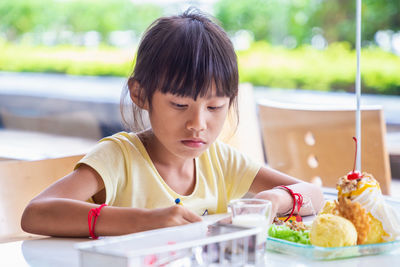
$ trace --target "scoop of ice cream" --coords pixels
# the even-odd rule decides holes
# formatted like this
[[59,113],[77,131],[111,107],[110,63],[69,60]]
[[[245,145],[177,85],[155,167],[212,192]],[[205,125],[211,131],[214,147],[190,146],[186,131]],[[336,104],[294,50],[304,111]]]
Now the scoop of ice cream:
[[310,241],[312,245],[326,247],[336,247],[349,246],[356,245],[357,241],[357,232],[353,224],[348,220],[340,216],[335,215],[331,214],[322,214],[317,216],[313,222],[310,233]]
[[385,242],[388,238],[388,235],[384,230],[381,222],[374,217],[369,213],[370,220],[369,222],[370,226],[370,230],[368,233],[367,238],[364,244],[372,244]]

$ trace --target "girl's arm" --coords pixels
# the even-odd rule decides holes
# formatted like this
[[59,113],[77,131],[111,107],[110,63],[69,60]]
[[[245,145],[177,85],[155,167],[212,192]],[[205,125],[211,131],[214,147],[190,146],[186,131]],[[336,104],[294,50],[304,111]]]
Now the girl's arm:
[[[85,165],[81,165],[78,169],[63,178],[52,185],[32,200],[25,209],[21,221],[21,226],[24,231],[36,234],[55,236],[89,236],[88,223],[88,214],[91,209],[99,206],[85,201],[105,188],[103,181],[96,171]],[[99,236],[106,235],[119,235],[164,227],[179,225],[197,221],[201,221],[201,218],[180,205],[174,205],[168,208],[150,210],[146,209],[116,207],[108,206],[103,207],[96,223],[95,234]]]
[[324,202],[321,188],[313,184],[302,181],[268,167],[261,167],[254,180],[250,188],[250,192],[255,193],[255,197],[271,200],[273,204],[273,214],[284,214],[291,210],[293,206],[293,200],[290,194],[284,189],[273,188],[280,185],[285,185],[291,189],[296,193],[300,193],[303,197],[305,205],[303,207],[300,211],[300,215],[309,215],[314,212],[317,213],[321,209]]

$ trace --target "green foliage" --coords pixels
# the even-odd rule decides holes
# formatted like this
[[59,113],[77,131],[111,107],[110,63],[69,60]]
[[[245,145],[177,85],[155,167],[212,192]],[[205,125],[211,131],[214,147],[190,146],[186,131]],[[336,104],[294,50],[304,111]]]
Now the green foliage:
[[287,36],[293,36],[299,44],[308,41],[311,37],[312,31],[312,27],[305,27],[310,17],[313,13],[318,0],[298,0],[294,1],[280,0],[238,0],[234,1],[228,0],[220,0],[215,4],[216,16],[221,22],[224,28],[232,33],[242,29],[252,32],[255,40],[267,40],[271,43],[276,44],[282,43]]
[[265,4],[266,0],[251,0],[241,1],[221,0],[216,3],[216,13],[215,15],[222,24],[225,30],[231,32],[235,32],[242,29],[249,30],[254,34],[256,40],[267,39],[269,35],[268,31],[271,27],[270,22],[267,18],[272,15],[273,11]]
[[[238,52],[240,82],[248,82],[258,86],[263,86],[281,88],[295,88],[328,91],[354,91],[354,85],[356,69],[356,56],[349,43],[336,43],[331,45],[325,50],[316,50],[309,46],[304,46],[290,50],[277,46],[273,46],[263,41],[253,43],[250,49]],[[64,46],[48,47],[35,47],[23,45],[14,45],[0,41],[0,70],[7,71],[46,72],[52,72],[82,75],[107,75],[127,77],[132,70],[135,50],[131,49],[125,50],[103,46],[97,49],[89,49],[81,47]],[[391,94],[400,95],[400,57],[376,48],[363,49],[361,56],[363,92],[382,94]]]
[[[356,1],[339,0],[226,0],[220,0],[215,5],[215,15],[221,22],[224,28],[233,33],[239,30],[247,30],[253,33],[255,40],[265,40],[273,44],[284,44],[287,37],[295,38],[297,45],[305,44],[309,44],[312,37],[318,34],[322,34],[327,39],[329,43],[345,41],[351,43],[354,48],[355,40],[355,31]],[[385,0],[381,1],[371,0],[362,0],[362,37],[363,41],[373,42],[375,33],[380,30],[385,30],[389,29],[395,31],[400,30],[400,0]]]
[[2,0],[0,3],[0,30],[5,33],[6,38],[12,41],[17,40],[19,36],[25,33],[34,33],[48,31],[53,31],[58,32],[65,30],[77,33],[92,31],[98,31],[105,40],[111,31],[122,30],[132,30],[139,36],[153,20],[163,14],[162,8],[151,4],[135,4],[128,0],[70,0],[66,1],[62,0]]
[[[255,40],[265,40],[272,44],[293,47],[309,44],[313,36],[321,33],[330,43],[346,41],[354,47],[355,37],[355,1],[340,0],[220,0],[215,3],[214,9],[216,18],[220,20],[224,28],[232,34],[240,30],[246,30],[253,33]],[[58,34],[67,31],[77,34],[89,31],[96,31],[100,33],[102,40],[106,41],[110,32],[118,30],[132,30],[138,37],[156,17],[160,17],[164,12],[164,8],[156,5],[143,2],[139,4],[131,0],[0,0],[0,32],[8,41],[20,41],[23,34],[28,33],[36,34],[30,39],[38,39],[37,32],[52,32]],[[367,43],[373,42],[375,33],[380,30],[389,30],[396,31],[400,30],[400,0],[362,0],[362,39]]]
[[[355,84],[356,64],[356,58],[355,51],[351,49],[349,43],[336,43],[331,45],[325,50],[318,50],[314,49],[309,46],[303,46],[299,48],[291,50],[284,49],[283,47],[271,46],[267,43],[263,42],[255,42],[249,50],[238,52],[240,80],[242,82],[249,82],[257,86],[264,86],[282,88],[295,88],[328,91],[354,91]],[[362,78],[362,86],[364,92],[384,94],[393,94],[400,95],[400,58],[390,53],[385,52],[377,48],[363,49],[361,62]]]
[[64,8],[63,6],[65,16],[63,24],[71,28],[70,30],[75,32],[98,31],[105,38],[110,31],[122,30],[132,30],[138,34],[142,33],[153,20],[162,15],[162,9],[152,5],[135,5],[129,0],[77,0],[67,1]]
[[110,76],[128,76],[132,68],[132,63],[134,55],[134,51],[105,47],[98,49],[89,50],[82,47],[63,46],[51,47],[34,47],[22,45],[13,45],[4,43],[0,45],[0,70],[20,72],[39,72],[62,73],[77,75],[86,75],[101,76],[105,75]]
[[41,27],[45,28],[50,26],[55,17],[53,13],[48,11],[54,8],[54,1],[48,0],[33,0],[29,1],[23,0],[16,0],[10,1],[4,0],[6,1],[0,1],[0,30],[5,33],[11,39],[15,39],[19,35],[23,33],[35,31],[37,28]]

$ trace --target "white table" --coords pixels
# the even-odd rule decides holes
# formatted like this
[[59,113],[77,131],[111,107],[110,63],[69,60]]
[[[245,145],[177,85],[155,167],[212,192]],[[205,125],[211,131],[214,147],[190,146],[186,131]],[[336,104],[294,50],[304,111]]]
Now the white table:
[[37,160],[62,157],[74,155],[83,155],[90,151],[96,144],[98,140],[87,139],[78,137],[66,136],[36,132],[24,131],[8,129],[0,129],[0,160]]
[[[79,267],[79,252],[74,248],[74,244],[82,242],[86,242],[90,239],[54,238],[42,238],[42,239],[18,241],[0,244],[0,266],[21,267],[29,266],[32,267]],[[308,266],[347,266],[351,267],[358,266],[400,266],[400,248],[385,254],[330,261],[313,261],[300,257],[288,256],[288,255],[267,251],[267,266],[295,266],[299,267]]]
[[[91,241],[87,238],[65,238],[43,237],[44,238],[30,239],[21,241],[17,241],[5,243],[0,243],[0,266],[21,267],[29,266],[34,267],[79,267],[79,252],[74,248],[74,244]],[[291,256],[270,251],[266,251],[267,259],[266,266],[294,266],[298,267],[313,266],[331,266],[338,267],[347,266],[351,267],[358,266],[400,266],[400,246],[388,253],[383,254],[344,259],[329,261],[315,261],[299,256]],[[396,208],[400,209],[400,202],[389,198],[386,201],[390,201]],[[325,192],[326,198],[333,198],[333,193]]]

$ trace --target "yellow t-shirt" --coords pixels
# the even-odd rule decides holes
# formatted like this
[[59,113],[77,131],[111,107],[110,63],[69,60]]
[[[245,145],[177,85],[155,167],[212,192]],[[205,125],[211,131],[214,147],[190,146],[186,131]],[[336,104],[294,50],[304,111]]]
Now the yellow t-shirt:
[[180,198],[183,205],[197,214],[202,215],[207,208],[209,214],[226,212],[229,200],[242,197],[248,190],[261,166],[231,147],[221,142],[217,141],[213,144],[195,160],[196,168],[196,183],[192,194],[185,196],[178,194],[168,186],[159,174],[151,160],[143,144],[135,133],[121,132],[103,139],[78,163],[77,167],[83,163],[94,168],[104,181],[106,193],[106,204],[114,206],[144,208],[150,209],[167,207],[175,204],[175,199]]

